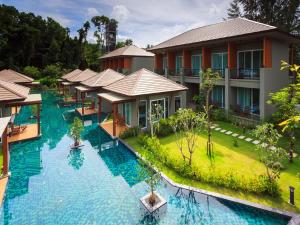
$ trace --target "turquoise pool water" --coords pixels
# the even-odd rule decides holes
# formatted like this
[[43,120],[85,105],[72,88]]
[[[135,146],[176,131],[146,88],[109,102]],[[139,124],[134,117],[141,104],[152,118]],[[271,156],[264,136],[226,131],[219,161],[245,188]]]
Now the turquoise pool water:
[[[276,225],[287,224],[287,218],[238,204],[172,187],[162,182],[157,191],[168,201],[166,211],[159,216],[153,217],[145,212],[140,206],[139,199],[149,191],[144,181],[137,178],[139,164],[136,158],[126,147],[119,143],[113,142],[109,136],[96,125],[96,116],[85,118],[85,129],[82,137],[84,146],[79,150],[71,151],[69,147],[73,142],[67,135],[68,127],[75,115],[73,107],[63,108],[58,106],[60,98],[49,92],[43,92],[42,119],[42,138],[12,145],[11,150],[11,169],[12,175],[9,181],[5,199],[1,211],[1,224],[18,224],[22,225],[47,224],[51,225],[58,224],[66,225],[83,224],[198,224],[224,225],[228,224],[232,225],[241,224],[260,225],[265,224]],[[24,107],[16,120],[22,122],[27,122],[30,114],[29,108]]]

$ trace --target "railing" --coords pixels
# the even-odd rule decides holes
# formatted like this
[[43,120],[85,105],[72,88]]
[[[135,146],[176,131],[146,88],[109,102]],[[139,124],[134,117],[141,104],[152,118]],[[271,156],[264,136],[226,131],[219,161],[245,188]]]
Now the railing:
[[192,76],[199,77],[201,72],[201,69],[199,68],[197,69],[183,68],[183,75],[186,76]]
[[233,79],[248,79],[259,80],[260,78],[260,68],[248,69],[244,69],[240,68],[240,69],[237,70],[237,69],[230,70],[230,78]]
[[246,117],[246,118],[259,120],[260,118],[259,113],[260,115],[260,111],[258,107],[249,107],[245,106],[243,107],[239,105],[230,105],[230,109],[232,110],[233,114],[234,114],[241,117]]
[[212,70],[214,73],[218,73],[219,74],[221,78],[225,78],[225,69],[216,68],[212,68]]

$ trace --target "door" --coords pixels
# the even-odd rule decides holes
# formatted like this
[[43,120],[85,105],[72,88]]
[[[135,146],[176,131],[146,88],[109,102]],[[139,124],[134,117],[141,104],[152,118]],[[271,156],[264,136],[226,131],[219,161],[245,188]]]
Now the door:
[[124,116],[126,125],[130,126],[131,124],[131,103],[124,103],[122,109],[122,115]]
[[143,128],[147,127],[147,102],[146,100],[142,100],[141,102],[140,100],[139,107],[139,125],[142,129]]

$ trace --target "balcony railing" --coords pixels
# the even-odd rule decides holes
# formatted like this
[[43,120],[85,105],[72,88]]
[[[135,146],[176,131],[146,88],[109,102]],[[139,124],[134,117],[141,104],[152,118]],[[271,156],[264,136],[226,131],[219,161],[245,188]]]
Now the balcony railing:
[[246,79],[259,80],[260,78],[260,68],[246,69],[239,68],[241,69],[234,69],[230,71],[230,75],[231,79]]
[[190,76],[199,77],[201,72],[201,69],[200,68],[196,69],[187,68],[183,68],[183,75],[186,76]]
[[259,117],[260,111],[258,105],[256,108],[255,106],[253,107],[244,106],[244,107],[237,104],[235,105],[230,105],[230,109],[232,110],[233,114],[243,117],[254,119],[258,119],[259,121],[260,115]]
[[219,68],[212,68],[212,71],[219,74],[221,78],[225,78],[225,69]]

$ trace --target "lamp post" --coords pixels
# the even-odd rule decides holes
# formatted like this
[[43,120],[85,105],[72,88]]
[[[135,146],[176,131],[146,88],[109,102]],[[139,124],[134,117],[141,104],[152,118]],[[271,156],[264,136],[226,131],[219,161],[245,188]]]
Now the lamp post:
[[295,188],[291,186],[289,187],[290,193],[290,204],[295,205],[294,198],[294,194]]

